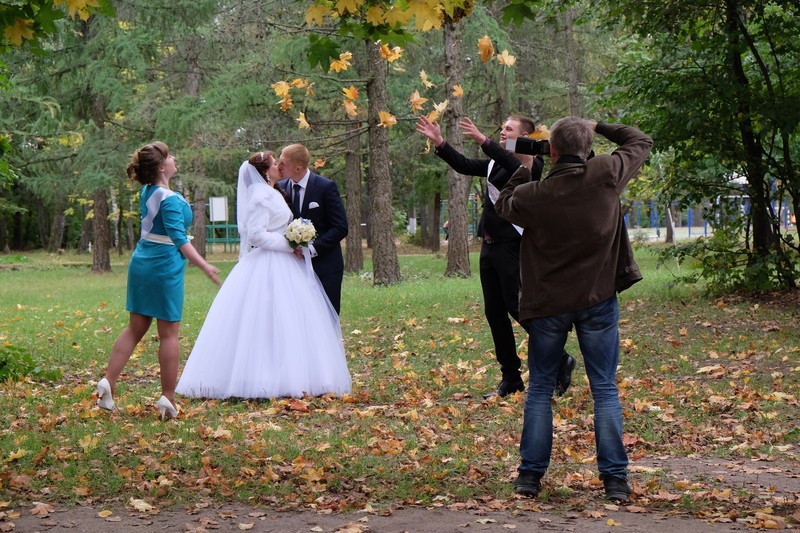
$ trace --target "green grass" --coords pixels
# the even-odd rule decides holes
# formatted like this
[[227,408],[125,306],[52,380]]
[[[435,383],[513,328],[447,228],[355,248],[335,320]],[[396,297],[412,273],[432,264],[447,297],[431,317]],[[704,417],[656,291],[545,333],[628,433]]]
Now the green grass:
[[[25,255],[25,261],[6,261],[0,271],[0,344],[27,351],[42,368],[63,371],[61,379],[3,382],[0,403],[0,501],[48,500],[66,502],[144,498],[161,506],[212,499],[262,503],[285,509],[314,506],[331,510],[454,502],[491,498],[515,505],[509,481],[517,468],[523,396],[486,402],[481,398],[500,378],[483,312],[476,257],[472,257],[472,278],[444,278],[446,258],[432,255],[401,256],[402,285],[375,288],[367,275],[348,274],[345,278],[341,319],[354,391],[350,397],[263,401],[209,401],[178,399],[183,414],[173,422],[161,423],[154,405],[159,393],[155,329],[146,337],[127,367],[118,388],[119,413],[103,413],[94,406],[93,386],[103,373],[111,345],[128,320],[125,310],[126,257],[115,257],[112,274],[90,274],[87,256]],[[800,343],[797,304],[779,300],[707,299],[699,287],[671,286],[673,267],[658,267],[655,253],[646,248],[635,251],[646,279],[621,295],[621,365],[618,373],[630,456],[780,457],[798,438],[796,413]],[[580,358],[572,389],[555,403],[556,433],[551,470],[547,477],[548,504],[564,511],[585,505],[575,501],[594,497],[579,478],[593,475],[594,440],[591,425],[592,403]],[[217,289],[196,269],[189,268],[181,339],[182,355],[187,356]],[[228,256],[210,258],[227,274],[234,265]],[[655,494],[666,484],[655,477],[645,485]],[[528,356],[522,330],[517,326],[521,355]],[[705,505],[689,497],[684,510]],[[577,344],[571,335],[567,349],[577,354]]]

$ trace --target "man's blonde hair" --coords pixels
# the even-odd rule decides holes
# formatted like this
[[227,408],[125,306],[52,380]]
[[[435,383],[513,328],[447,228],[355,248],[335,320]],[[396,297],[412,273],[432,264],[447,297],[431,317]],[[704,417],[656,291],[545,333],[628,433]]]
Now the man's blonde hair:
[[310,161],[310,152],[303,144],[292,144],[283,148],[281,152],[281,156],[293,163],[307,168]]

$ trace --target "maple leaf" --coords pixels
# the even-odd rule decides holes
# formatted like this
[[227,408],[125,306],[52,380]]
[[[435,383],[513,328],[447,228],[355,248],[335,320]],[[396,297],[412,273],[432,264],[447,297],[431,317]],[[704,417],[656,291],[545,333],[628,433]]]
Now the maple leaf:
[[351,85],[349,88],[343,89],[342,90],[343,94],[347,99],[352,100],[357,100],[359,95],[359,91],[356,87]]
[[326,165],[326,161],[323,159],[319,158],[313,163],[313,167],[315,170],[323,167]]
[[54,0],[54,6],[66,5],[68,10],[68,14],[72,19],[77,15],[84,21],[88,20],[90,13],[89,7],[99,7],[97,0]]
[[301,78],[297,78],[293,80],[292,81],[289,85],[294,88],[303,88],[309,85],[309,81],[306,79]]
[[348,13],[357,14],[359,10],[359,7],[363,4],[363,0],[337,0],[335,7],[336,11],[341,15]]
[[305,94],[309,96],[315,96],[314,87],[314,83],[310,83],[306,88]]
[[31,27],[34,21],[31,19],[16,19],[14,24],[8,26],[5,30],[5,35],[12,44],[19,46],[21,46],[24,40],[32,40],[34,35]]
[[154,509],[152,505],[143,500],[139,499],[134,499],[132,496],[129,500],[129,505],[130,505],[140,512],[149,512]]
[[392,126],[396,124],[397,120],[395,116],[388,112],[384,111],[379,111],[379,117],[380,121],[379,126],[385,127],[387,128]]
[[[550,133],[548,127],[545,125],[541,124],[536,127],[533,133],[529,134],[531,138],[541,140],[549,140]],[[631,343],[632,345],[632,340]]]
[[417,112],[421,111],[424,103],[429,100],[420,96],[418,91],[414,91],[409,98],[409,102],[411,103],[412,113],[416,114]]
[[508,50],[503,50],[503,52],[497,55],[497,60],[503,65],[507,67],[512,67],[516,60],[515,56],[509,54]]
[[485,63],[495,54],[494,47],[492,41],[488,36],[489,35],[485,35],[478,40],[478,45],[480,56],[481,61]]
[[379,51],[382,58],[391,63],[399,59],[402,55],[402,49],[398,46],[390,48],[388,44],[382,44]]
[[434,103],[433,106],[436,111],[440,114],[444,113],[449,104],[449,100],[445,99],[443,102],[439,103]]
[[352,57],[352,52],[345,52],[339,55],[339,59],[331,61],[331,64],[329,69],[338,73],[349,68]]
[[358,114],[358,108],[356,104],[350,100],[344,100],[343,106],[347,115],[351,117],[356,117]]
[[428,78],[427,73],[423,70],[421,70],[419,75],[422,82],[426,89],[427,88],[431,88],[436,86],[436,85],[428,80]]
[[307,9],[305,16],[305,21],[306,25],[311,26],[313,25],[322,26],[326,15],[329,16],[333,13],[329,8],[324,5],[315,3]]
[[454,98],[458,98],[462,97],[464,93],[463,89],[461,85],[454,85],[453,87],[452,94]]
[[442,7],[436,3],[423,0],[414,0],[408,3],[408,12],[414,16],[417,31],[426,32],[432,29],[440,29],[442,24]]
[[291,86],[288,82],[282,80],[275,83],[271,84],[271,88],[275,91],[276,96],[283,97],[288,97]]
[[436,122],[440,116],[440,114],[438,110],[435,109],[429,113],[426,118],[430,122]]
[[9,454],[8,458],[6,458],[6,462],[11,462],[21,458],[25,456],[28,452],[25,450],[20,448],[15,452],[13,452]]
[[385,21],[385,11],[381,6],[377,5],[371,5],[367,10],[365,17],[366,21],[374,26],[378,26],[382,25]]
[[34,506],[30,511],[32,515],[42,517],[46,517],[53,513],[55,509],[51,505],[44,503],[39,502],[35,502]]
[[281,110],[284,111],[284,112],[293,107],[292,97],[288,95],[279,101],[280,107],[281,105]]
[[406,10],[393,6],[389,11],[385,13],[384,17],[385,23],[391,27],[405,26],[413,16],[413,14]]
[[304,113],[302,112],[301,112],[296,120],[298,121],[299,125],[299,129],[311,129],[310,125],[307,121]]

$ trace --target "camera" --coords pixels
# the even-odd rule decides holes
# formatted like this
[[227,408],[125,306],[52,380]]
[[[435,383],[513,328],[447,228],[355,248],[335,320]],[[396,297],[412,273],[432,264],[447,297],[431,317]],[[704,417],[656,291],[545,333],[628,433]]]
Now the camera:
[[505,146],[506,150],[520,154],[529,155],[550,155],[550,141],[533,139],[528,137],[518,137],[520,138],[507,140]]

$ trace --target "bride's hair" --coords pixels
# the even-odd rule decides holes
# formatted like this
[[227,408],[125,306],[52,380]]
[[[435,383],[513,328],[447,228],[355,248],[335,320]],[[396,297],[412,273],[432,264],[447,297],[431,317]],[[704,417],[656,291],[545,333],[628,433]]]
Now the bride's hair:
[[[274,162],[273,153],[270,151],[254,152],[248,160],[248,163],[253,166],[264,179],[268,183],[267,173]],[[273,186],[273,188],[280,192],[289,206],[291,207],[291,203],[286,194],[277,184],[277,181]]]
[[249,164],[255,167],[259,173],[267,181],[267,173],[272,164],[272,151],[263,151],[252,154],[248,160]]

